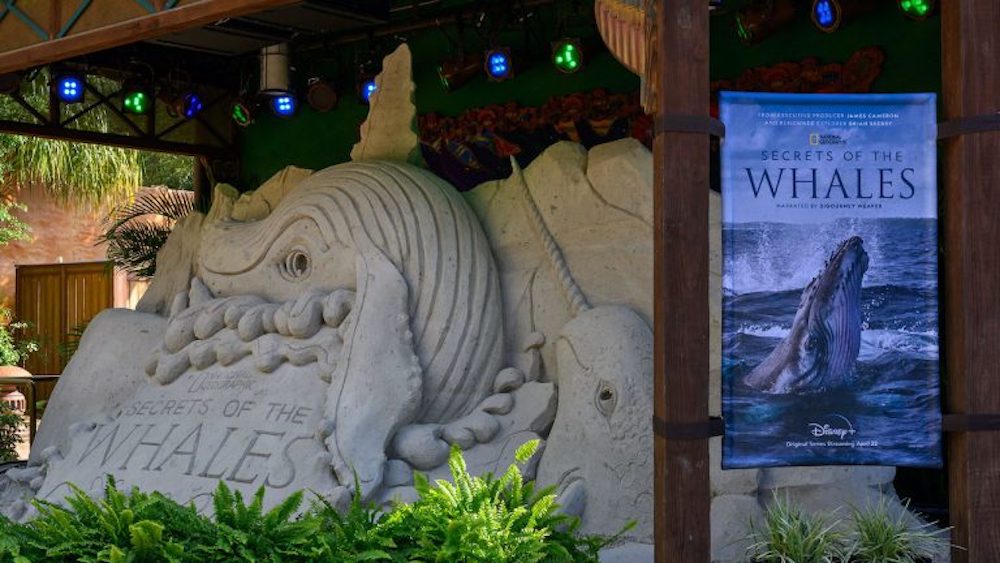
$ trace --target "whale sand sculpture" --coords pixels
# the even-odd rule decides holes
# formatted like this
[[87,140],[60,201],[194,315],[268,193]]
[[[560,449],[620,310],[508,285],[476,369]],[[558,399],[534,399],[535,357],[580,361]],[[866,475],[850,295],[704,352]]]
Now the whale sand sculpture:
[[850,380],[860,350],[862,318],[861,311],[861,283],[869,261],[862,239],[856,236],[847,239],[838,245],[823,269],[805,288],[789,334],[770,354],[765,360],[744,378],[745,385],[770,393],[810,393],[841,386]]

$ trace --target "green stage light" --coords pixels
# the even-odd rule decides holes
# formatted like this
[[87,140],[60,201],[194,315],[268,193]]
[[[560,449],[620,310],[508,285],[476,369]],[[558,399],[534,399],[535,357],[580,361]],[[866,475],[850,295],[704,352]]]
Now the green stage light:
[[904,15],[915,20],[921,20],[925,19],[933,12],[935,5],[934,0],[898,0],[897,5]]
[[123,100],[123,110],[127,113],[138,115],[144,115],[150,110],[151,102],[151,96],[143,90],[130,90],[125,93]]
[[236,100],[231,107],[231,117],[235,124],[241,127],[247,127],[252,121],[253,115],[249,105],[241,100]]
[[562,73],[569,74],[579,71],[583,66],[583,52],[579,40],[571,38],[564,38],[553,44],[552,51],[552,62],[556,69]]

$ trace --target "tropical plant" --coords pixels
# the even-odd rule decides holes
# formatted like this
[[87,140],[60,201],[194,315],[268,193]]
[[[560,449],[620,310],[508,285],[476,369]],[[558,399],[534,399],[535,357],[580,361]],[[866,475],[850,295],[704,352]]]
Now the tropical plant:
[[11,311],[5,307],[0,306],[0,366],[11,365],[23,365],[29,355],[38,351],[39,347],[35,341],[19,337],[28,326],[25,322],[14,321]]
[[156,255],[167,239],[175,223],[194,209],[194,192],[159,188],[150,188],[140,192],[132,203],[114,209],[106,221],[107,227],[100,240],[108,244],[107,257],[117,266],[142,278],[150,278],[155,274]]
[[14,241],[29,239],[30,231],[29,226],[11,212],[15,210],[26,211],[26,207],[5,197],[0,194],[0,247]]
[[24,424],[21,414],[17,412],[6,403],[0,403],[0,463],[13,461],[18,459],[17,447],[21,441],[20,431]]
[[419,473],[415,475],[415,485],[420,501],[410,505],[402,505],[384,518],[384,528],[388,530],[398,550],[410,561],[514,562],[563,561],[598,562],[598,551],[611,540],[580,538],[575,535],[580,520],[558,513],[554,488],[548,487],[536,491],[532,482],[525,483],[518,465],[526,463],[536,452],[539,442],[535,440],[525,443],[515,453],[516,462],[498,479],[489,474],[479,477],[470,475],[458,448],[453,446],[449,461],[453,484],[439,479],[433,486]]
[[[0,181],[22,187],[41,187],[61,201],[69,201],[96,207],[129,201],[143,183],[189,189],[193,184],[193,163],[190,157],[153,153],[95,144],[87,144],[20,135],[0,134]],[[72,126],[91,131],[110,133],[128,133],[128,127],[121,118],[103,106],[99,106],[75,119]],[[47,72],[39,72],[31,79],[24,82],[21,91],[22,98],[37,110],[45,107],[49,94]],[[12,98],[0,95],[0,119],[27,121],[34,119],[28,110]],[[97,76],[88,76],[88,84],[106,96],[118,89],[118,82]]]
[[[477,563],[596,562],[599,549],[615,539],[575,536],[579,520],[558,514],[551,487],[536,491],[532,483],[525,483],[516,463],[500,477],[471,477],[457,448],[449,459],[454,483],[416,478],[419,497],[412,505],[396,505],[388,512],[362,503],[357,492],[347,510],[340,514],[327,502],[319,500],[303,511],[303,492],[295,493],[265,512],[263,487],[248,502],[221,482],[213,495],[214,519],[199,514],[193,506],[182,506],[159,493],[121,492],[110,476],[100,501],[75,486],[63,506],[45,501],[35,501],[39,516],[24,524],[15,524],[0,516],[0,562],[192,562],[207,563],[240,561],[283,562],[356,562],[360,561]],[[537,449],[537,441],[520,447],[516,462],[523,465]]]
[[839,531],[840,521],[821,514],[808,515],[803,513],[801,509],[793,506],[789,499],[776,495],[766,511],[763,522],[759,525],[752,522],[750,536],[752,543],[747,550],[748,558],[754,563],[833,563],[843,560],[844,534]]
[[844,559],[853,563],[914,563],[929,562],[935,555],[948,551],[949,543],[945,535],[948,529],[935,529],[931,523],[915,524],[902,509],[893,515],[888,502],[883,498],[878,502],[860,510],[855,508],[852,512],[852,520],[854,531],[853,540]]

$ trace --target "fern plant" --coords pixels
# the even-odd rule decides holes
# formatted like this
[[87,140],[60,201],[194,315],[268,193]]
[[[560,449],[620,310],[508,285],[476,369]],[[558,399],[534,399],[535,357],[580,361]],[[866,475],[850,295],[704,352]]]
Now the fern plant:
[[119,267],[141,278],[148,278],[154,276],[156,255],[167,239],[175,223],[194,209],[194,192],[159,188],[150,188],[140,192],[132,203],[115,209],[109,216],[106,222],[106,230],[99,241],[108,244],[107,257]]
[[184,561],[184,543],[194,537],[210,538],[210,528],[192,507],[183,507],[159,493],[144,493],[135,488],[127,495],[116,487],[113,478],[109,477],[104,490],[104,500],[95,500],[82,490],[72,485],[73,494],[66,498],[66,507],[44,501],[34,501],[40,515],[20,530],[20,554],[32,561],[78,561],[84,563],[141,561],[152,563]]
[[387,516],[384,527],[407,560],[442,562],[507,562],[528,563],[544,561],[598,561],[598,551],[606,542],[581,540],[574,535],[579,524],[579,520],[558,513],[553,486],[536,491],[533,482],[525,483],[519,466],[527,462],[537,452],[538,440],[523,444],[515,454],[516,461],[499,479],[489,474],[478,477],[470,475],[459,449],[453,447],[449,460],[453,484],[440,479],[433,485],[420,474],[415,474],[415,486],[421,500],[411,505],[402,505]]

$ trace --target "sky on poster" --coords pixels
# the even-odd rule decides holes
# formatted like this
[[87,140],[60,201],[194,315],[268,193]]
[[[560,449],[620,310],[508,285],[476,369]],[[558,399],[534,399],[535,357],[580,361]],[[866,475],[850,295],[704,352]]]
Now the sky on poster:
[[[720,98],[720,117],[727,129],[722,148],[723,219],[727,223],[819,223],[844,218],[933,218],[937,217],[935,94],[778,94],[723,92]],[[772,186],[761,180],[766,170]],[[771,195],[774,185],[778,195]],[[754,186],[760,191],[755,197]]]

